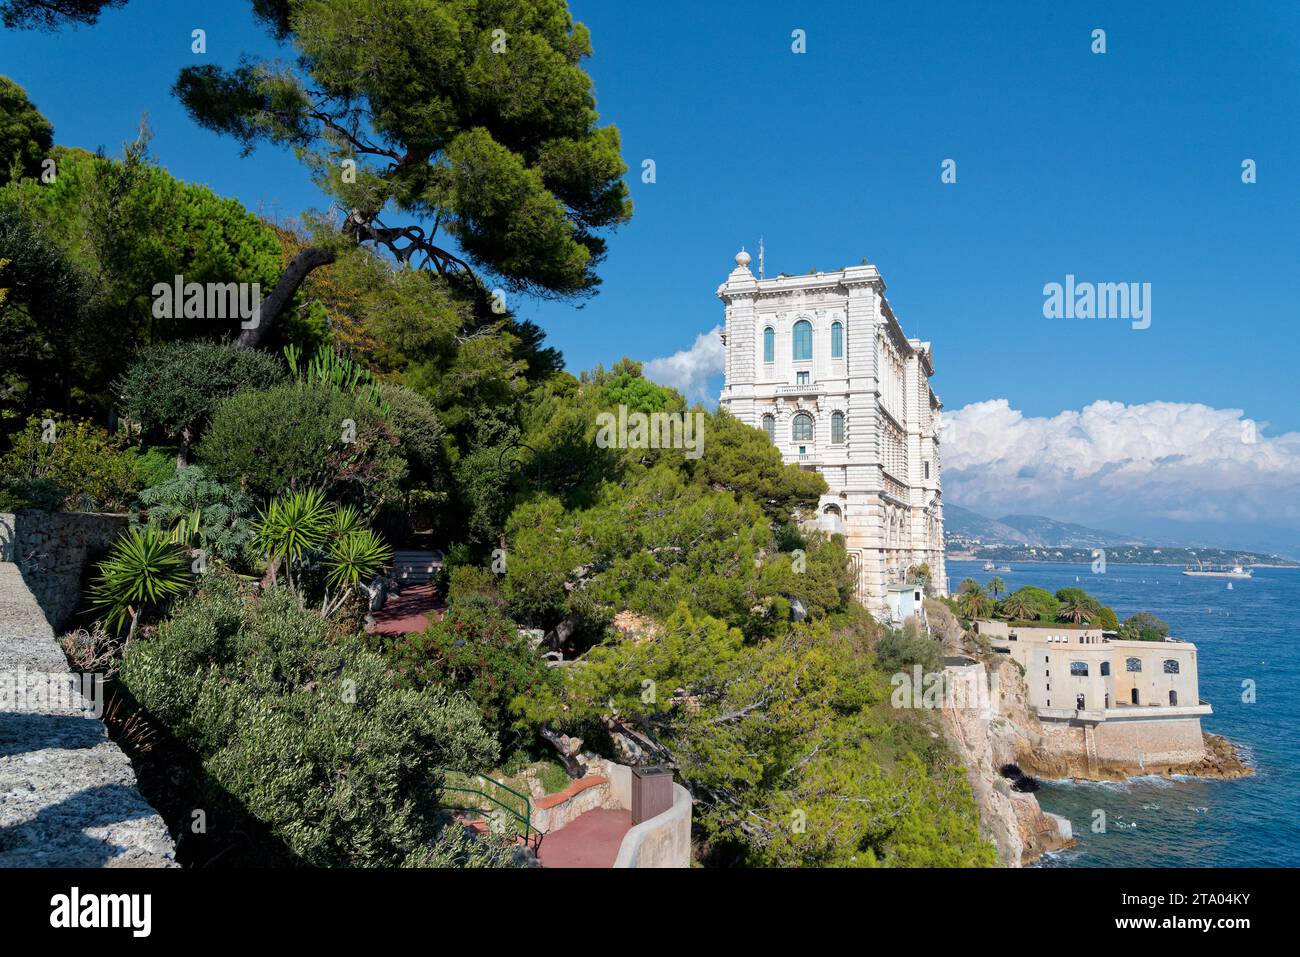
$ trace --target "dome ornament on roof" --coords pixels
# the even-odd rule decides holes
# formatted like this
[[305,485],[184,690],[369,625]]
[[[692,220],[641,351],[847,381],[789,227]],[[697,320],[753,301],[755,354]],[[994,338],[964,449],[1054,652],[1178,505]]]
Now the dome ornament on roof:
[[751,261],[751,256],[742,246],[742,250],[736,255],[735,260],[739,268],[748,268]]

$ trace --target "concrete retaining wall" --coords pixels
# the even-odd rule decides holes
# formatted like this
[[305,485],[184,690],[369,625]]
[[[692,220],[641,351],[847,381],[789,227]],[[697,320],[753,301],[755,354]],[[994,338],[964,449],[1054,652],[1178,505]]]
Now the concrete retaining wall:
[[630,829],[624,837],[614,864],[614,868],[686,868],[690,866],[690,837],[692,802],[689,792],[681,785],[673,784],[673,808]]

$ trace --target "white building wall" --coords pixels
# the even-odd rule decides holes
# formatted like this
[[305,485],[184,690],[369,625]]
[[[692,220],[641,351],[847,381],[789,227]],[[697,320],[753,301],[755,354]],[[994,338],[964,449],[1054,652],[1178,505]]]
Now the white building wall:
[[[821,471],[831,488],[818,505],[819,517],[829,505],[840,510],[847,547],[858,568],[859,598],[876,614],[884,614],[886,587],[913,565],[928,563],[940,593],[946,593],[942,545],[942,514],[935,415],[941,405],[928,383],[932,372],[929,343],[906,339],[884,296],[884,284],[876,267],[867,264],[829,273],[756,280],[749,269],[749,256],[742,252],[732,273],[717,292],[725,307],[726,355],[722,405],[747,424],[762,429],[764,415],[774,416],[776,444],[786,461]],[[793,359],[794,326],[804,319],[814,328],[812,360]],[[796,442],[791,434],[796,414],[811,414],[814,425],[812,441]],[[845,415],[844,442],[832,443],[832,415],[838,411]],[[843,325],[844,355],[832,358],[832,324]],[[775,346],[772,363],[764,360],[764,329],[773,329]],[[929,479],[924,476],[924,461],[931,462]],[[807,373],[807,384],[799,384],[799,373]]]

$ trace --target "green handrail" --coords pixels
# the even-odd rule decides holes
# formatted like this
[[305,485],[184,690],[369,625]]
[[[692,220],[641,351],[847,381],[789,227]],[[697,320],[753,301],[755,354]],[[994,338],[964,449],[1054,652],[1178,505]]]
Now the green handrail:
[[[459,774],[482,779],[521,799],[524,805],[523,814],[492,794],[480,789],[443,785],[442,790],[479,795],[504,810],[525,827],[524,839],[527,844],[531,837],[531,813],[532,807],[530,797],[511,787],[480,772],[465,772],[452,769],[439,769],[447,773]],[[475,811],[482,813],[484,809],[477,807],[459,807],[443,804],[444,809],[458,811]]]

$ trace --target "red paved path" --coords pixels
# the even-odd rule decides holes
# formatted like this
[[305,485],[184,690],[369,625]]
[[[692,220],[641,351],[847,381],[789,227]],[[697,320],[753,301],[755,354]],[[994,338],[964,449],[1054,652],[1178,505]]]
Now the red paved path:
[[632,825],[630,810],[595,809],[583,813],[566,826],[543,837],[537,854],[543,867],[554,868],[609,868],[613,865],[623,838]]
[[433,583],[404,586],[400,595],[390,595],[383,608],[373,613],[375,626],[369,630],[374,633],[389,635],[397,635],[424,631],[429,625],[431,618],[436,618],[436,614],[446,607],[437,599]]

